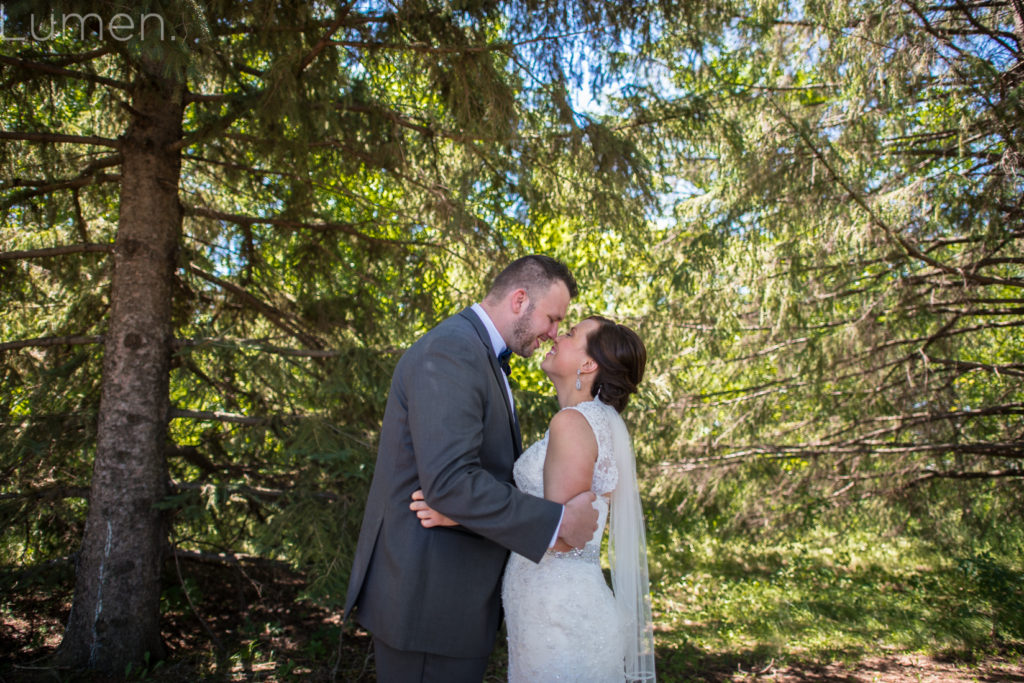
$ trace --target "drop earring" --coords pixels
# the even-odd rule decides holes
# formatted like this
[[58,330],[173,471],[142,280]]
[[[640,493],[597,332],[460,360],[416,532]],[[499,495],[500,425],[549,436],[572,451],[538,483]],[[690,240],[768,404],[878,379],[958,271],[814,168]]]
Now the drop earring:
[[577,374],[575,385],[576,390],[581,390],[582,386],[580,376],[581,369],[578,369],[576,374]]

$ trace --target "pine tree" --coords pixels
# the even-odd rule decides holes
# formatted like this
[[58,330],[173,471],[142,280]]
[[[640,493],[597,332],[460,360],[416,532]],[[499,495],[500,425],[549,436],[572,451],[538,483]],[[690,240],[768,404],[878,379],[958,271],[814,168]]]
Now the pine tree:
[[[163,655],[159,632],[160,571],[169,552],[210,552],[237,559],[240,552],[331,566],[345,565],[346,529],[357,515],[388,373],[401,346],[444,314],[478,296],[490,273],[514,255],[555,244],[566,254],[577,248],[565,230],[602,240],[637,229],[651,195],[644,162],[624,133],[574,109],[567,93],[581,72],[580,50],[613,43],[650,23],[644,11],[602,3],[405,2],[332,5],[261,0],[256,2],[113,3],[5,3],[5,41],[0,45],[2,132],[5,303],[14,311],[3,342],[5,383],[14,388],[3,400],[10,514],[34,530],[23,540],[6,539],[23,554],[52,555],[76,530],[84,497],[89,511],[76,561],[76,595],[59,655],[65,665],[117,672]],[[62,500],[59,537],[34,521],[35,500]],[[336,592],[344,572],[320,572],[322,594]]]
[[697,351],[676,385],[682,470],[692,472],[749,461],[752,472],[773,473],[780,487],[762,497],[758,516],[777,500],[839,499],[951,480],[965,487],[999,481],[1008,502],[1022,473],[1021,392],[1022,214],[1022,23],[1019,3],[930,5],[910,4],[865,3],[717,3],[677,24],[651,49],[663,59],[675,89],[658,100],[679,183],[676,229],[663,257],[680,282],[663,342]]

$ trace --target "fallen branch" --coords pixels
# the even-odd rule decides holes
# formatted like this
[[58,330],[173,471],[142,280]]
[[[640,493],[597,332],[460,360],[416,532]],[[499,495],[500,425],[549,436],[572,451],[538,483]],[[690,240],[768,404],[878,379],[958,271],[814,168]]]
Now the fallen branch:
[[239,567],[245,564],[266,566],[284,569],[291,571],[291,567],[288,563],[259,556],[233,553],[206,553],[184,550],[174,546],[172,550],[174,556],[183,559],[210,564]]

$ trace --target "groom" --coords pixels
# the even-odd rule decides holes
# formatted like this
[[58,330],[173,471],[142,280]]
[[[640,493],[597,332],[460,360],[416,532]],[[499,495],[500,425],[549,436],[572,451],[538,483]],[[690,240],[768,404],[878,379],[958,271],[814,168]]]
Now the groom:
[[[484,300],[441,322],[405,352],[394,372],[383,422],[377,459],[346,597],[345,618],[355,609],[357,621],[373,633],[378,680],[384,683],[411,681],[478,682],[483,678],[500,620],[501,579],[509,549],[538,562],[558,537],[575,547],[582,547],[597,528],[593,493],[582,493],[564,506],[519,492],[512,483],[512,464],[523,448],[507,375],[508,351],[528,358],[545,340],[554,339],[578,285],[565,265],[547,256],[533,255],[518,259],[498,275]],[[409,508],[410,494],[421,488],[429,506],[462,524],[458,527],[424,529]]]

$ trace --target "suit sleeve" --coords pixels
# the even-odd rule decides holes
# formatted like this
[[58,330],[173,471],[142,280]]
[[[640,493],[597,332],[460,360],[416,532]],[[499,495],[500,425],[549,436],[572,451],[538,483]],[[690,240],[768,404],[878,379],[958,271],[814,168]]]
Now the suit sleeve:
[[484,457],[501,457],[501,453],[489,454],[483,451],[496,438],[488,432],[487,418],[489,411],[498,410],[501,414],[498,427],[508,429],[503,406],[487,405],[488,383],[494,381],[489,372],[481,372],[481,349],[472,341],[452,335],[436,339],[419,354],[404,383],[407,395],[409,430],[420,484],[429,505],[458,522],[467,529],[537,562],[542,557],[557,527],[561,513],[561,505],[522,493],[511,484],[497,479],[483,466]]

